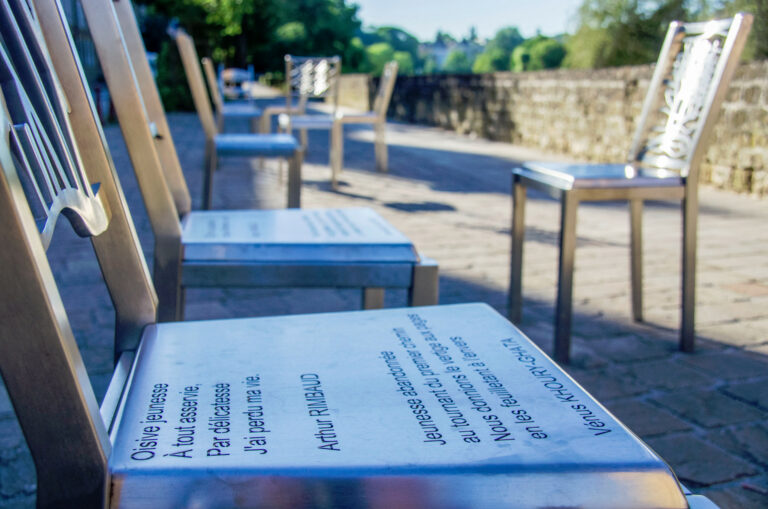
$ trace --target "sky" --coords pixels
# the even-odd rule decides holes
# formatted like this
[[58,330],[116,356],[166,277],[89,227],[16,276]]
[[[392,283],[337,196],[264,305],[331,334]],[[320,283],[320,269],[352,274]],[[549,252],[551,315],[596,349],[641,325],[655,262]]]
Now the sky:
[[572,21],[582,1],[578,0],[352,0],[347,3],[354,3],[360,6],[358,16],[362,21],[364,26],[395,26],[403,29],[412,34],[422,41],[432,41],[438,29],[448,33],[459,39],[468,35],[470,26],[475,26],[480,39],[491,38],[499,28],[506,26],[517,26],[524,38],[534,36],[539,29],[543,35],[555,35],[568,31],[573,31]]

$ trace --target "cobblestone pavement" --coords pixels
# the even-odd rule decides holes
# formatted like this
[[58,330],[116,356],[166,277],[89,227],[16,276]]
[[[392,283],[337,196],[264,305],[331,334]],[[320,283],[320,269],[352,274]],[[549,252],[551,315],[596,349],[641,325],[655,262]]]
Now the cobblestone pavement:
[[[573,363],[566,370],[669,462],[683,482],[727,508],[768,506],[768,202],[705,188],[701,192],[697,309],[697,353],[685,355],[676,351],[679,305],[680,214],[676,204],[654,203],[647,205],[645,216],[645,323],[633,323],[630,318],[628,264],[628,213],[626,205],[610,203],[580,206],[574,290]],[[389,126],[390,174],[375,173],[371,130],[351,127],[347,132],[345,173],[339,193],[330,190],[326,131],[310,133],[310,150],[304,168],[303,203],[305,207],[372,206],[413,240],[421,252],[440,262],[440,303],[485,301],[503,313],[508,282],[511,161],[547,157],[519,147],[469,138],[429,128],[395,124]],[[60,226],[49,255],[98,396],[104,393],[111,368],[113,314],[89,246]],[[533,194],[528,200],[523,289],[525,300],[522,330],[549,353],[552,345],[559,207],[556,202]],[[359,290],[196,290],[188,293],[187,318],[197,319],[356,309],[360,304]],[[277,163],[270,160],[261,172],[254,160],[224,159],[215,180],[215,208],[284,207],[284,186]],[[31,507],[34,502],[34,468],[4,391],[0,395],[0,507]],[[200,203],[203,135],[195,115],[175,114],[170,116],[173,133],[196,205]],[[146,253],[151,261],[152,236],[117,126],[107,126],[106,133]],[[387,305],[405,305],[405,294],[387,295]]]

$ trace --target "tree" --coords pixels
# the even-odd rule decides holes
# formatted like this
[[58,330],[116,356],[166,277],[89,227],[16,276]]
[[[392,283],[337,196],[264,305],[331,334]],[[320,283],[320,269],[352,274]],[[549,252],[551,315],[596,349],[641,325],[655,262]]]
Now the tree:
[[559,67],[565,56],[566,52],[564,45],[556,39],[547,37],[542,34],[528,40],[516,47],[511,56],[510,69],[514,71],[520,71],[550,69]]
[[389,43],[384,42],[380,42],[371,45],[366,48],[366,53],[370,71],[373,75],[380,76],[386,63],[394,59],[395,55],[395,51]]
[[523,42],[524,38],[520,35],[519,30],[515,27],[506,27],[501,29],[495,34],[494,38],[489,41],[484,51],[477,57],[471,71],[478,73],[510,70],[510,61],[511,55],[515,48]]
[[472,68],[472,64],[464,51],[457,49],[453,49],[447,56],[443,68],[443,72],[448,73],[454,73],[458,74],[471,72]]
[[579,27],[566,43],[567,55],[564,62],[565,66],[575,68],[591,68],[648,63],[655,61],[669,22],[675,19],[684,19],[688,17],[685,7],[685,0],[584,0],[579,10],[578,17]]

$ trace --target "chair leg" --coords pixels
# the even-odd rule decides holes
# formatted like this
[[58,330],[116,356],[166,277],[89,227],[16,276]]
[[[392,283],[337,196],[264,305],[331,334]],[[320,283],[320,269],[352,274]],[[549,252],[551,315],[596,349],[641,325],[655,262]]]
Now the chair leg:
[[224,124],[224,116],[221,112],[217,112],[216,116],[217,130],[218,133],[223,133],[225,125]]
[[439,268],[436,261],[428,258],[422,258],[419,263],[415,264],[413,270],[412,284],[409,290],[409,306],[420,306],[437,305],[439,297]]
[[[259,119],[259,127],[258,132],[261,134],[266,134],[270,133],[271,129],[271,119],[272,115],[264,111]],[[265,161],[264,157],[259,158],[258,166],[261,171],[265,168]]]
[[289,159],[288,170],[287,197],[287,208],[301,208],[301,195],[302,177],[301,172],[303,153],[299,148],[295,153],[293,157]]
[[520,323],[522,318],[522,269],[523,247],[525,228],[524,213],[525,215],[526,188],[522,183],[514,181],[516,176],[512,175],[512,210],[511,233],[511,251],[510,280],[508,300],[508,319],[514,323]]
[[643,287],[642,230],[643,200],[637,199],[633,199],[629,201],[630,213],[630,258],[631,280],[632,302],[632,315],[634,320],[639,322],[643,320]]
[[301,148],[306,152],[308,148],[308,133],[307,129],[300,129],[300,136]]
[[380,309],[384,307],[384,297],[385,293],[384,288],[374,287],[370,288],[363,288],[363,309]]
[[338,180],[343,164],[343,126],[341,122],[335,121],[332,126],[331,131],[331,140],[330,145],[331,149],[330,158],[332,174],[331,179],[331,185],[334,190],[338,190]]
[[213,180],[217,164],[217,156],[215,146],[211,143],[207,143],[205,151],[205,163],[203,185],[203,209],[207,210],[211,209]]
[[376,122],[374,125],[374,144],[376,168],[378,172],[388,172],[388,149],[386,141],[386,124],[383,122]]
[[161,241],[155,243],[155,248],[153,280],[158,299],[157,318],[159,322],[169,322],[179,320],[183,315],[183,293],[181,285],[181,245],[177,238],[175,241],[165,242]]
[[682,204],[683,221],[682,272],[682,308],[680,342],[680,350],[693,353],[695,345],[695,290],[697,235],[697,226],[698,204],[697,191],[694,187],[693,190],[688,190]]
[[568,191],[562,194],[561,209],[560,254],[559,259],[557,299],[555,315],[555,358],[559,363],[569,363],[570,353],[571,325],[572,311],[572,291],[575,247],[576,241],[576,221],[578,202],[578,198]]

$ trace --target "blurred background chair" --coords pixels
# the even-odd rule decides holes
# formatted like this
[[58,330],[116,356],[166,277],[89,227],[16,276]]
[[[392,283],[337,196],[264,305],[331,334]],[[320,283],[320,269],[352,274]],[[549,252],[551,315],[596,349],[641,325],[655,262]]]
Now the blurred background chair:
[[397,77],[398,65],[396,61],[389,61],[384,67],[372,110],[367,112],[349,113],[337,112],[333,114],[291,115],[283,113],[278,116],[278,123],[280,132],[290,132],[292,128],[321,129],[327,129],[331,131],[330,140],[330,164],[332,172],[332,185],[333,189],[338,189],[338,178],[343,168],[344,149],[343,144],[343,125],[348,124],[369,124],[373,126],[376,169],[382,173],[388,170],[386,137],[386,114]]
[[[241,85],[243,88],[241,92],[237,94],[239,100],[226,102],[224,98],[222,81],[223,77],[217,74],[212,61],[209,57],[203,57],[201,61],[206,78],[211,99],[214,107],[218,133],[223,133],[225,130],[225,122],[227,118],[244,118],[249,120],[252,132],[256,133],[259,129],[259,121],[262,111],[251,101],[249,88]],[[234,71],[239,71],[246,72],[241,69],[234,69]]]
[[682,301],[680,348],[689,352],[694,349],[695,270],[698,203],[697,188],[699,167],[707,147],[706,143],[752,24],[752,15],[740,13],[732,19],[695,23],[672,22],[661,50],[625,164],[559,164],[527,162],[512,171],[513,189],[512,239],[509,303],[509,319],[515,323],[521,322],[522,293],[522,266],[526,191],[529,187],[540,190],[561,201],[557,300],[555,314],[555,358],[562,363],[569,361],[577,207],[583,201],[629,200],[632,301],[632,316],[637,321],[642,321],[642,213],[644,200],[681,199],[682,223]]
[[[341,74],[341,60],[339,56],[325,57],[301,57],[285,55],[285,74],[286,78],[285,91],[285,106],[271,106],[264,109],[260,122],[260,132],[267,133],[271,131],[272,117],[276,115],[288,115],[294,118],[301,118],[298,124],[293,124],[292,128],[299,129],[302,149],[307,150],[307,129],[328,129],[328,117],[333,118],[338,108],[338,81]],[[331,114],[306,114],[307,104],[311,99],[330,99]]]
[[[164,112],[143,49],[138,26],[129,0],[114,4],[100,1],[83,3],[83,9],[113,101],[155,237],[154,283],[159,297],[159,318],[162,322],[183,319],[185,290],[191,287],[344,287],[362,289],[364,308],[383,307],[385,289],[405,289],[410,305],[436,304],[438,299],[438,266],[433,260],[420,256],[410,241],[371,209],[260,210],[192,211],[178,209],[169,182],[184,180],[169,131],[154,132],[149,126],[165,124]],[[57,73],[64,77],[63,87],[72,104],[87,104],[74,100],[88,86],[80,81],[75,58],[76,49],[70,46],[61,18],[42,12],[40,18]],[[124,44],[114,44],[115,38],[124,40]],[[169,159],[174,165],[162,166]]]
[[289,163],[287,190],[287,207],[300,208],[302,150],[294,138],[285,134],[230,134],[220,133],[217,127],[206,86],[200,68],[200,62],[192,38],[181,29],[177,29],[174,35],[177,43],[195,106],[206,137],[203,189],[203,209],[210,209],[213,190],[213,178],[217,165],[217,160],[219,156],[272,157],[287,159]]

